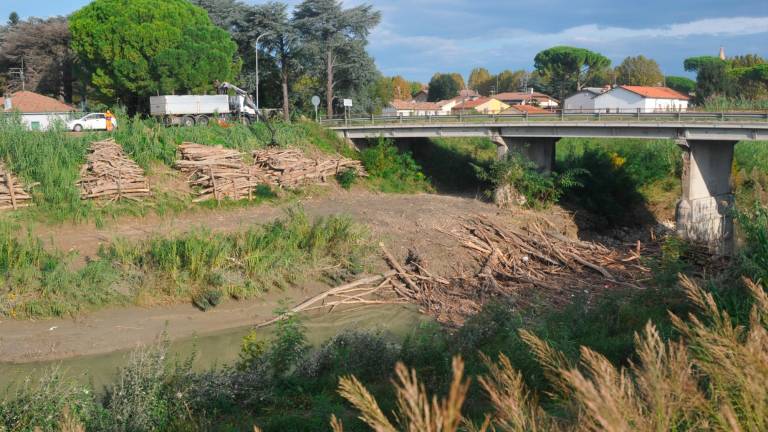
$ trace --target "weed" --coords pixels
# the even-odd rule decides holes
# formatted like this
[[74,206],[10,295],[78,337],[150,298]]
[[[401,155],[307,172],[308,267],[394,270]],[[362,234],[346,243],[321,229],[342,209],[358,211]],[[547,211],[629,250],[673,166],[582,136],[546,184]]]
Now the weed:
[[336,179],[340,186],[348,191],[352,187],[357,180],[357,171],[353,169],[346,169],[336,174]]
[[364,149],[361,153],[360,157],[370,177],[370,181],[379,189],[384,192],[404,193],[429,190],[429,185],[419,166],[409,153],[400,153],[390,140],[380,138],[374,146]]
[[744,246],[739,254],[739,260],[742,273],[748,275],[759,282],[765,283],[768,279],[768,208],[755,203],[751,209],[741,211],[737,212],[737,219],[740,229],[744,236]]

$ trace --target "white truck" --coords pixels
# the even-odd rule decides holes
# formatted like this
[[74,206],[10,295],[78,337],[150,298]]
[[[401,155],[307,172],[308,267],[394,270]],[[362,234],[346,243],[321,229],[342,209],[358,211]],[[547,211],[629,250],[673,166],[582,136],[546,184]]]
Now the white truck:
[[249,97],[242,95],[231,96],[224,94],[222,95],[177,95],[155,96],[150,97],[150,114],[163,120],[164,124],[169,125],[194,126],[195,124],[206,125],[212,120],[223,118],[230,120],[238,120],[248,124],[257,120],[256,109],[249,102]]

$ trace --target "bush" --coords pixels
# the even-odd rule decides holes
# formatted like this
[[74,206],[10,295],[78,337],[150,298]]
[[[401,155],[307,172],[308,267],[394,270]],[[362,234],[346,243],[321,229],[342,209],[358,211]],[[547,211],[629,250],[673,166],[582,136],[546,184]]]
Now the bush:
[[361,152],[361,159],[374,185],[384,192],[403,193],[430,190],[429,185],[419,166],[409,153],[400,153],[397,148],[390,140],[380,138],[374,146],[366,148]]
[[[567,190],[581,185],[579,178],[588,172],[579,168],[569,169],[563,174],[554,173],[544,174],[538,172],[536,164],[518,153],[511,153],[507,159],[495,162],[487,169],[479,166],[475,166],[478,178],[493,185],[495,201],[501,205],[506,205],[511,200],[516,200],[519,204],[533,208],[545,208],[557,202]],[[512,197],[502,196],[510,193]]]
[[393,344],[386,341],[380,333],[347,330],[324,342],[320,348],[309,355],[303,362],[299,369],[300,373],[310,379],[316,379],[320,377],[332,379],[334,383],[342,374],[351,374],[371,380],[379,379],[389,373],[394,365],[399,349]]
[[336,179],[340,186],[348,191],[353,186],[357,179],[358,175],[355,169],[348,168],[336,174]]
[[741,231],[744,237],[744,245],[738,256],[741,269],[741,273],[748,275],[752,278],[764,283],[768,281],[768,207],[762,206],[756,203],[752,209],[737,212],[737,219]]

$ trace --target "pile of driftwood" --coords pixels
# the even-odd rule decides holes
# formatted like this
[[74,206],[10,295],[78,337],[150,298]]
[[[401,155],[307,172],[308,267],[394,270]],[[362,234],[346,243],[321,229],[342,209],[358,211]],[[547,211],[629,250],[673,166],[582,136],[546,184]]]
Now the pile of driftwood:
[[197,186],[199,196],[193,201],[198,202],[215,199],[217,202],[227,198],[233,200],[252,199],[257,186],[265,183],[263,179],[250,167],[245,164],[239,151],[225,148],[218,146],[214,147],[186,142],[179,146],[180,158],[175,164],[176,168],[189,175],[188,182],[193,186]]
[[[467,317],[478,312],[482,306],[493,299],[502,299],[523,307],[535,300],[547,299],[550,305],[564,304],[576,296],[589,295],[614,287],[626,287],[640,289],[635,283],[647,277],[650,270],[640,263],[641,246],[630,248],[623,255],[594,243],[568,239],[557,232],[545,230],[537,226],[526,229],[505,229],[481,219],[471,219],[463,222],[461,231],[451,232],[477,260],[477,271],[463,272],[448,278],[432,274],[417,254],[410,252],[403,265],[381,245],[384,257],[391,268],[389,272],[357,281],[328,291],[296,306],[288,313],[293,313],[317,309],[333,309],[342,305],[363,305],[383,303],[412,303],[418,305],[421,311],[432,316],[440,322],[454,326],[461,325]],[[267,325],[285,316],[281,316],[261,325]]]
[[361,162],[339,156],[326,156],[317,159],[309,158],[300,150],[292,149],[264,149],[253,151],[254,166],[258,169],[259,174],[265,178],[269,184],[285,188],[294,188],[305,185],[326,182],[328,178],[336,175],[343,171],[352,170],[359,176],[367,176]]
[[120,200],[124,198],[134,200],[151,195],[150,186],[143,169],[131,159],[126,156],[121,146],[111,139],[105,141],[93,142],[86,162],[81,169],[80,179],[77,183],[81,192],[81,199],[96,199],[114,201]]
[[16,209],[31,206],[31,196],[28,194],[15,176],[0,161],[0,210],[9,209]]

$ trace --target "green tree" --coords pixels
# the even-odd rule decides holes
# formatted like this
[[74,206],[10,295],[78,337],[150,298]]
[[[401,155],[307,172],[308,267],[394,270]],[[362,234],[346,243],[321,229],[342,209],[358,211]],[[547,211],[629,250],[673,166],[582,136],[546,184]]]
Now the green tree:
[[715,64],[725,64],[725,62],[718,57],[712,56],[700,56],[688,58],[684,60],[684,69],[689,72],[698,72],[704,65]]
[[722,61],[716,62],[706,62],[699,65],[698,68],[696,92],[696,98],[700,103],[713,96],[721,96],[728,97],[733,95],[733,88],[732,81],[728,75],[726,63]]
[[455,78],[450,74],[445,74],[437,73],[432,78],[429,84],[429,95],[428,100],[432,102],[449,99],[458,95],[461,89]]
[[323,60],[318,63],[323,65],[315,72],[325,78],[326,109],[329,116],[333,114],[334,91],[338,82],[337,71],[343,68],[347,79],[361,85],[371,83],[359,79],[372,79],[371,74],[376,71],[373,62],[364,50],[370,31],[380,22],[381,14],[369,5],[362,5],[347,9],[343,8],[339,0],[305,0],[296,7],[293,21],[305,45],[305,52],[310,58]]
[[480,91],[479,89],[492,79],[490,72],[486,68],[479,67],[472,70],[469,76],[468,83],[468,87],[473,90]]
[[20,18],[17,12],[14,11],[10,13],[8,20],[8,25],[10,26],[14,26],[20,22]]
[[260,47],[272,57],[279,71],[283,116],[285,121],[290,121],[290,104],[289,91],[290,81],[295,75],[300,66],[297,58],[300,47],[298,33],[289,18],[286,4],[277,2],[269,2],[251,8],[246,12],[244,18],[245,28],[250,30],[245,32],[248,40],[254,41],[261,35],[265,35]]
[[71,45],[92,86],[107,100],[120,100],[132,112],[146,109],[146,98],[153,94],[204,93],[212,90],[214,80],[230,80],[239,72],[240,64],[235,57],[237,46],[225,31],[213,25],[205,11],[185,0],[95,0],[70,17]]
[[557,46],[540,52],[535,56],[534,63],[535,68],[551,92],[557,94],[561,100],[574,91],[580,90],[584,85],[589,84],[598,73],[610,66],[610,60],[604,56],[586,49],[566,46]]
[[451,78],[455,81],[459,89],[460,90],[465,89],[466,85],[463,76],[459,73],[450,73]]
[[621,64],[616,68],[615,72],[617,84],[623,85],[656,86],[662,84],[665,79],[657,62],[641,55],[636,57],[626,57]]
[[686,77],[674,76],[667,76],[665,79],[665,84],[666,86],[684,94],[689,94],[694,92],[696,88],[696,81]]
[[514,71],[506,70],[499,73],[496,79],[498,88],[496,89],[497,93],[520,91],[525,86],[524,83],[528,74],[523,70]]
[[424,88],[424,84],[415,81],[410,83],[410,86],[411,96],[414,96]]

